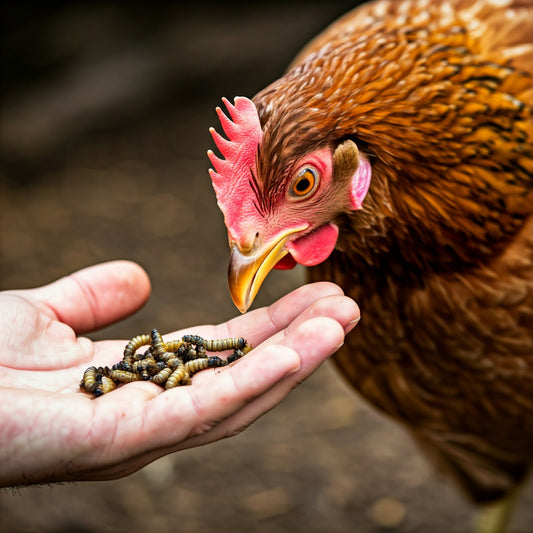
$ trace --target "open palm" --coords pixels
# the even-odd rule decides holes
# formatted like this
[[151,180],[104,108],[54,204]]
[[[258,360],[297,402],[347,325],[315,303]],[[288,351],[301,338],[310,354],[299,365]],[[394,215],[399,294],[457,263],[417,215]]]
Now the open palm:
[[87,268],[41,288],[0,293],[0,486],[72,480],[98,480],[116,478],[129,474],[163,455],[237,434],[280,401],[293,388],[307,377],[342,344],[345,335],[359,319],[358,307],[336,286],[329,283],[306,285],[294,291],[269,307],[256,310],[217,326],[200,326],[163,336],[168,340],[180,338],[185,332],[199,334],[206,338],[245,337],[255,348],[241,360],[224,368],[207,370],[194,375],[192,385],[166,390],[150,382],[133,382],[95,400],[79,390],[79,382],[87,366],[110,366],[120,359],[126,340],[93,342],[79,335],[107,325],[127,316],[143,305],[150,293],[150,282],[141,267],[126,261],[116,261]]

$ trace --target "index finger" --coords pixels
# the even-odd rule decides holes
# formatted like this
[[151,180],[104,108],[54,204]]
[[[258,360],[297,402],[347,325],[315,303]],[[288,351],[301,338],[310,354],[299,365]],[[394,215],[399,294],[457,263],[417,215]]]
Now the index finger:
[[344,294],[339,286],[329,282],[317,282],[301,286],[278,300],[269,306],[257,309],[236,317],[224,323],[216,325],[207,325],[195,327],[165,335],[166,340],[188,333],[193,333],[211,339],[218,339],[232,337],[243,337],[254,346],[287,327],[294,319],[315,302],[328,296]]

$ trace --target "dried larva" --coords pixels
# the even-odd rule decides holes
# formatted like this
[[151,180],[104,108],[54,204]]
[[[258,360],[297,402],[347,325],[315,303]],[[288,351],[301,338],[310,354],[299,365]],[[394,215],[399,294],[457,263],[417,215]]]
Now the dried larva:
[[216,356],[205,358],[201,358],[189,361],[185,363],[185,367],[189,373],[189,374],[193,374],[204,369],[223,366],[227,364],[227,362]]
[[194,344],[198,346],[202,346],[205,341],[206,340],[202,337],[198,335],[187,334],[182,337],[182,340],[186,343],[190,344]]
[[145,345],[150,345],[151,339],[150,335],[143,334],[145,335],[140,335],[135,337],[128,342],[124,350],[123,355],[126,357],[132,357],[138,348]]
[[86,369],[84,373],[83,378],[80,384],[82,388],[89,392],[93,392],[97,386],[97,379],[98,381],[97,371],[96,367],[92,366]]
[[[124,349],[122,361],[115,364],[111,368],[96,367],[92,366],[86,369],[79,387],[97,397],[114,390],[120,384],[142,380],[149,380],[168,389],[181,385],[188,385],[191,381],[191,375],[207,368],[221,367],[241,357],[252,349],[243,338],[232,338],[213,340],[207,340],[197,335],[184,335],[181,340],[173,340],[165,343],[158,330],[153,329],[149,335],[139,335],[130,340]],[[208,352],[224,351],[234,349],[227,361],[216,356],[208,356]],[[149,346],[143,353],[137,351],[142,346]]]
[[106,376],[116,382],[125,383],[129,383],[135,381],[139,379],[138,375],[135,373],[122,370],[114,369],[110,369],[106,374]]
[[179,348],[184,345],[185,345],[185,342],[181,340],[174,340],[165,343],[165,351],[168,352],[178,352]]
[[154,328],[151,332],[151,344],[152,350],[154,357],[159,358],[163,356],[166,352],[166,345],[162,338],[161,334]]
[[117,363],[112,366],[112,370],[119,370],[129,372],[133,372],[133,368],[131,362],[127,362],[127,361],[123,359],[123,360]]
[[196,347],[191,345],[188,349],[187,353],[183,356],[184,361],[188,361],[199,358],[198,357],[198,352]]
[[144,370],[150,374],[155,374],[159,370],[157,366],[158,362],[151,356],[149,356],[137,361],[133,365],[133,371],[137,373],[142,373]]
[[241,349],[245,347],[246,343],[245,338],[225,338],[227,339],[211,340],[204,340],[203,345],[207,351],[223,351],[233,349]]
[[183,364],[179,364],[169,377],[165,384],[165,388],[168,389],[176,387],[179,383],[188,383],[190,380],[189,374],[186,368]]
[[150,381],[159,385],[165,384],[173,372],[173,369],[170,367],[166,367],[158,372],[158,373],[152,376],[151,375]]
[[250,345],[246,344],[243,348],[239,348],[235,349],[231,355],[227,358],[228,363],[231,363],[239,359],[249,352],[252,348]]
[[180,364],[183,364],[183,362],[180,358],[176,357],[172,357],[167,360],[166,363],[169,368],[174,369]]
[[115,389],[116,385],[114,381],[106,376],[100,373],[98,373],[96,382],[96,386],[92,393],[94,397],[98,397]]
[[134,362],[135,361],[139,361],[149,357],[152,357],[152,349],[151,347],[143,353],[139,352],[135,353],[133,357]]
[[114,381],[110,378],[104,375],[103,375],[101,379],[101,384],[100,388],[102,392],[102,394],[105,394],[115,389],[116,385]]

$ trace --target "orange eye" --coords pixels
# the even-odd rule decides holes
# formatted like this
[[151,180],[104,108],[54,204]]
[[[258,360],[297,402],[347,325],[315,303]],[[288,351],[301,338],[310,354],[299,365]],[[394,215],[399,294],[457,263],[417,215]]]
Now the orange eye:
[[289,193],[292,197],[301,198],[307,196],[314,191],[318,183],[318,172],[314,167],[306,166],[300,170],[294,179],[290,188]]

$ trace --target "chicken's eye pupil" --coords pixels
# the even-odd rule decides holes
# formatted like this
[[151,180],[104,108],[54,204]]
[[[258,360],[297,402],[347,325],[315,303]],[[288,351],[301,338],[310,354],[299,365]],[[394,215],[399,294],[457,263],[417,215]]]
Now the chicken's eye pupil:
[[306,177],[302,177],[296,184],[296,188],[298,192],[305,192],[310,186],[310,181]]
[[306,167],[298,173],[294,181],[290,190],[290,195],[294,197],[302,197],[307,195],[312,192],[315,188],[317,181],[317,173],[314,169],[309,167]]

